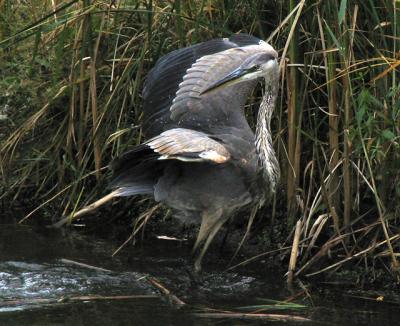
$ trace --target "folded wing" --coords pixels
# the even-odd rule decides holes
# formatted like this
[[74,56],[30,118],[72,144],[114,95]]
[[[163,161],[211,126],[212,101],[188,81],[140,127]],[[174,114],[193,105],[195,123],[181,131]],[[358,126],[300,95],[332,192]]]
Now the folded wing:
[[207,162],[214,164],[221,164],[227,162],[231,157],[229,152],[223,144],[219,141],[202,132],[181,128],[176,128],[168,130],[153,138],[143,144],[137,146],[114,161],[111,166],[113,173],[113,179],[109,186],[111,189],[118,189],[118,196],[130,196],[138,194],[152,194],[159,177],[163,174],[163,169],[168,160],[176,160],[186,162]]
[[160,155],[159,160],[171,159],[175,159],[187,162],[206,161],[217,163],[224,163],[230,159],[230,154],[226,148],[219,142],[211,138],[206,134],[202,132],[181,128],[177,128],[168,130],[153,138],[146,143],[152,150]]

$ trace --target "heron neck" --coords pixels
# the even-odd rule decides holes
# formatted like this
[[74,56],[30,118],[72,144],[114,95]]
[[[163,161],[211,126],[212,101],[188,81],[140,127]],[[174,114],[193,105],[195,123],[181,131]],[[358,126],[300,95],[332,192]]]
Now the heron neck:
[[273,146],[270,125],[272,114],[274,110],[277,94],[277,83],[271,82],[266,82],[264,95],[259,108],[257,121],[255,145],[258,156],[258,162],[262,172],[263,177],[271,192],[275,192],[276,187],[280,174],[279,166]]

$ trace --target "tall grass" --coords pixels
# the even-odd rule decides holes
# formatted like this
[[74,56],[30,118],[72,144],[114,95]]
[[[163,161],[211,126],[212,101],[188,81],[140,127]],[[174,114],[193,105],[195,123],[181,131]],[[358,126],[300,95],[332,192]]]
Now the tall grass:
[[[1,198],[17,202],[30,197],[32,206],[47,202],[64,215],[105,193],[109,161],[132,145],[141,142],[141,88],[146,74],[160,56],[176,48],[241,31],[267,39],[280,51],[282,80],[280,98],[274,123],[274,137],[282,168],[282,189],[274,202],[279,221],[286,221],[290,230],[300,220],[297,267],[293,260],[290,269],[298,275],[317,273],[317,266],[323,270],[338,270],[345,262],[363,260],[364,266],[384,265],[394,276],[398,272],[400,195],[400,104],[399,97],[400,3],[388,0],[370,1],[340,0],[312,1],[208,1],[137,1],[60,0],[56,1],[15,1],[5,0],[0,2],[0,118],[0,146]],[[328,265],[327,253],[338,259],[332,265]],[[286,203],[278,199],[286,195]],[[41,206],[38,213],[47,209]]]

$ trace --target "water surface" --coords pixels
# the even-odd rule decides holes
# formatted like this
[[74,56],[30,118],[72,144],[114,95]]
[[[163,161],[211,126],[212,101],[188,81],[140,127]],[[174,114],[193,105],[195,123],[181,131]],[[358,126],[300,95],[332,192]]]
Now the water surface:
[[[5,224],[0,226],[0,325],[233,325],[396,325],[400,319],[399,298],[395,293],[384,293],[384,301],[375,300],[381,293],[365,293],[352,288],[311,286],[309,296],[302,295],[294,302],[307,306],[303,309],[273,312],[308,318],[311,322],[288,322],[264,320],[214,319],[199,317],[196,312],[208,312],[212,309],[238,311],[238,307],[262,304],[262,299],[285,300],[293,295],[285,287],[283,272],[264,265],[258,265],[257,269],[247,268],[227,273],[223,272],[224,263],[217,254],[211,254],[209,261],[201,278],[194,279],[191,274],[189,248],[172,241],[153,241],[137,248],[129,247],[114,259],[110,255],[120,244],[85,235],[77,231],[35,230],[27,226]],[[161,296],[159,291],[147,280],[154,276],[159,282],[187,304],[184,308],[178,309],[176,304]],[[126,299],[104,300],[99,301],[87,300],[74,301],[69,299],[83,296],[130,297]],[[69,261],[84,263],[103,268],[97,269],[74,264]]]

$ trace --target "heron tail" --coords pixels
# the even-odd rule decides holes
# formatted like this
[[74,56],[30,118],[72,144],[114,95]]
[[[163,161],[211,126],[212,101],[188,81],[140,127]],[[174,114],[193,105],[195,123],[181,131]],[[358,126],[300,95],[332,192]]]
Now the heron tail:
[[113,171],[113,176],[108,188],[118,191],[116,196],[120,197],[131,196],[141,194],[154,194],[154,187],[161,172],[161,162],[157,160],[158,156],[147,146],[143,145],[138,145],[130,151],[125,153],[111,163],[111,168]]

